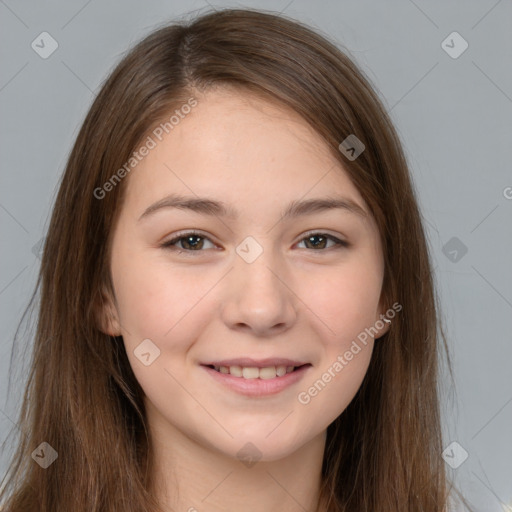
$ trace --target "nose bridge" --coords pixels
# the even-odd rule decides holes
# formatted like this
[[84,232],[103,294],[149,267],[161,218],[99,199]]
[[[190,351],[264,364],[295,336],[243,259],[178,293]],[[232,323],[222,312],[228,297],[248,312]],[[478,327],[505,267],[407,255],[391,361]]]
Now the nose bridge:
[[233,326],[243,324],[252,329],[263,332],[277,326],[283,328],[291,324],[295,316],[295,311],[293,294],[286,285],[286,270],[276,251],[251,237],[248,237],[237,246],[233,269],[230,273],[229,288],[224,309],[225,321]]
[[236,278],[240,284],[238,287],[242,294],[239,298],[245,298],[245,295],[256,295],[269,293],[273,298],[283,293],[282,287],[283,287],[282,279],[278,278],[280,273],[284,272],[283,266],[270,246],[263,247],[263,243],[256,241],[253,237],[249,237],[239,245],[236,250],[237,254],[235,261],[235,270]]

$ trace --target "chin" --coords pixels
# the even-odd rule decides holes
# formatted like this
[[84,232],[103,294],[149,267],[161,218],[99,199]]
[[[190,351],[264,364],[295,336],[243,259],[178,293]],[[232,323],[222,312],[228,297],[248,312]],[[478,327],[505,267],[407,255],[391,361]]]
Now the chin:
[[250,467],[257,462],[270,462],[283,459],[291,455],[307,443],[307,440],[292,439],[290,431],[283,430],[280,436],[276,431],[269,436],[269,431],[265,430],[265,432],[258,432],[246,433],[238,435],[234,434],[236,438],[229,441],[229,447],[226,446],[224,451],[220,446],[222,452],[230,457],[236,459]]

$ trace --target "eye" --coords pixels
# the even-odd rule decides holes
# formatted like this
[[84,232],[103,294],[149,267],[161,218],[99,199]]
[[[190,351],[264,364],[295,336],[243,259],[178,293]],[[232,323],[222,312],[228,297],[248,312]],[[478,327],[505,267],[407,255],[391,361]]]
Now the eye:
[[334,246],[328,247],[325,247],[329,241],[333,242],[335,247],[348,247],[349,243],[339,239],[331,235],[325,233],[319,232],[310,232],[298,244],[305,242],[306,244],[310,244],[313,249],[317,250],[322,249],[331,248]]
[[[205,248],[205,242],[214,246],[210,239],[197,232],[189,232],[185,233],[180,233],[172,239],[161,244],[161,247],[181,253],[201,252]],[[310,248],[316,251],[336,247],[348,247],[349,243],[322,232],[309,232],[299,243],[306,243],[306,248]],[[333,244],[329,247],[326,247],[330,241]]]
[[[188,252],[200,252],[204,247],[205,241],[212,243],[208,238],[203,236],[199,233],[195,232],[189,232],[187,233],[181,233],[174,238],[162,244],[160,247],[169,249],[174,250],[179,253]],[[181,251],[180,248],[175,248],[176,244],[181,244]]]

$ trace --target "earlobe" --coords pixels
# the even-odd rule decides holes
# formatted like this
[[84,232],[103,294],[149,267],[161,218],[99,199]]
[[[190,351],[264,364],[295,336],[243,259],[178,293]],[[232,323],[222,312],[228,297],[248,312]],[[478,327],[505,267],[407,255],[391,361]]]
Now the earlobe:
[[111,295],[105,287],[103,286],[100,299],[96,306],[96,321],[98,329],[105,334],[115,337],[121,335],[120,323],[119,322],[118,313]]
[[389,332],[391,324],[391,320],[387,317],[386,313],[388,310],[379,303],[379,308],[377,318],[376,316],[375,327],[379,330],[378,334],[375,338],[376,340],[380,338]]
[[385,324],[384,325],[382,329],[380,330],[379,337],[381,337],[388,333],[390,329],[391,324],[391,320],[388,319],[385,315],[386,314],[381,314],[379,318],[382,321],[377,325],[381,326],[381,322]]

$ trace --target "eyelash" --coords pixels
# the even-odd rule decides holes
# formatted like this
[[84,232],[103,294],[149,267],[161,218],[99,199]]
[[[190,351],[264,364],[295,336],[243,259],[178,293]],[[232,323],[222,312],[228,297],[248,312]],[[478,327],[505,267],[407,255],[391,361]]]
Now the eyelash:
[[[172,239],[163,243],[160,247],[180,254],[186,253],[188,255],[195,253],[205,252],[203,249],[196,250],[184,249],[178,249],[173,245],[181,240],[191,236],[198,237],[202,239],[211,241],[208,237],[204,236],[201,233],[195,231],[185,232],[180,233]],[[337,249],[348,248],[350,244],[331,235],[320,231],[313,231],[305,234],[303,238],[298,242],[300,243],[309,238],[315,236],[321,236],[333,241],[337,244],[333,247],[323,249],[310,249],[310,251],[321,252],[331,249]]]

